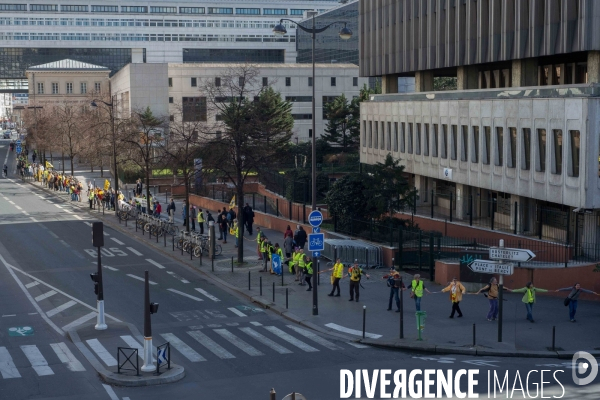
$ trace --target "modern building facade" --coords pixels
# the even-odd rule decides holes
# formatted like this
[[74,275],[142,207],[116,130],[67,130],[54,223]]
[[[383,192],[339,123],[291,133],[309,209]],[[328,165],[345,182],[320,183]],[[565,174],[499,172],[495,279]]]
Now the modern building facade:
[[66,58],[107,67],[114,73],[129,63],[246,62],[274,63],[295,62],[296,55],[294,26],[288,26],[290,34],[276,38],[271,31],[281,17],[301,20],[306,10],[324,11],[336,5],[338,0],[289,0],[285,1],[265,0],[260,1],[246,0],[210,1],[201,3],[189,1],[132,0],[128,1],[108,0],[101,2],[90,0],[28,0],[0,3],[0,92],[15,91],[26,92],[25,70],[31,66],[58,61]]
[[[382,161],[388,153],[401,160],[413,184],[419,191],[418,206],[425,207],[445,217],[452,215],[458,220],[487,219],[512,232],[571,243],[595,243],[600,233],[600,176],[599,172],[600,126],[600,37],[594,27],[600,12],[600,3],[581,0],[557,1],[550,0],[512,1],[377,0],[360,2],[360,68],[362,76],[382,76],[383,94],[374,96],[361,106],[361,161],[370,164]],[[438,76],[456,76],[459,91],[433,92],[433,79]],[[417,94],[398,94],[397,80],[398,76],[415,76]]]
[[[112,93],[121,101],[119,106],[130,110],[145,109],[149,105],[156,115],[164,116],[177,114],[177,108],[183,105],[192,103],[206,106],[207,97],[201,90],[204,81],[220,82],[222,76],[228,73],[235,64],[129,64],[111,78]],[[312,116],[312,66],[308,64],[255,64],[258,71],[254,89],[258,91],[265,86],[271,86],[275,91],[280,92],[283,98],[293,103],[292,113],[295,120],[293,141],[301,142],[310,140],[312,136],[312,117],[316,118],[316,137],[322,136],[327,123],[323,110],[323,105],[344,93],[349,99],[359,94],[360,89],[368,80],[358,77],[358,66],[351,64],[317,64],[315,81],[316,95],[316,115]],[[214,122],[215,116],[208,115],[209,123]]]

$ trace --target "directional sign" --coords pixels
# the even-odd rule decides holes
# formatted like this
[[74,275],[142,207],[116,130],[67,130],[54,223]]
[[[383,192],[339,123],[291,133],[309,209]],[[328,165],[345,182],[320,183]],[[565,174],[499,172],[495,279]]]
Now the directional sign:
[[277,254],[272,254],[271,257],[272,265],[272,269],[277,275],[281,275],[282,271],[282,262],[281,257]]
[[9,336],[30,336],[34,334],[34,330],[33,328],[28,326],[23,326],[25,327],[12,327],[8,329],[9,333]]
[[533,252],[527,249],[501,248],[489,248],[489,258],[495,260],[504,260],[522,262],[526,262],[537,256]]
[[167,362],[167,348],[166,346],[157,350],[157,362],[159,365],[168,363]]
[[316,251],[314,252],[313,253],[313,257],[317,258],[321,256],[321,252],[320,251]]
[[23,151],[22,150],[21,146],[17,146],[16,149],[17,154],[19,154]]
[[507,275],[512,275],[513,273],[514,264],[510,263],[500,263],[496,261],[490,260],[477,260],[469,264],[469,268],[474,272],[479,273],[494,274]]
[[320,233],[321,228],[319,227],[313,227],[312,230],[313,233]]
[[17,146],[21,146],[21,140],[17,140],[16,143]]
[[321,225],[323,221],[323,216],[321,212],[317,210],[313,210],[309,215],[309,224],[314,227],[317,227]]
[[324,251],[324,234],[322,233],[314,233],[308,235],[308,251]]

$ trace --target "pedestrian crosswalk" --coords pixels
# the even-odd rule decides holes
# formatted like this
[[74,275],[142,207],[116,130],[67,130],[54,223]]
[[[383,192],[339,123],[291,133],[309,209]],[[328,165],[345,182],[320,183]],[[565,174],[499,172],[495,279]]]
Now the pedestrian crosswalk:
[[75,356],[64,342],[59,343],[52,343],[48,345],[24,345],[9,349],[0,345],[0,376],[4,379],[10,379],[21,378],[26,374],[29,368],[38,376],[46,376],[55,375],[63,364],[65,370],[73,372],[82,372],[86,370],[82,363]]

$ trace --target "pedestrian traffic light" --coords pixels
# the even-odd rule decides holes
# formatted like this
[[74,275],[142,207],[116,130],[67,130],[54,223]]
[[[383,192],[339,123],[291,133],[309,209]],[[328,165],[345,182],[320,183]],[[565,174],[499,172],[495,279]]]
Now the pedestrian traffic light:
[[157,313],[159,305],[159,303],[150,303],[149,308],[150,306],[150,314],[152,314]]
[[94,272],[96,273],[90,273],[90,276],[92,280],[94,283],[94,292],[97,296],[99,292],[99,284],[98,273]]
[[94,222],[92,226],[93,242],[93,246],[98,248],[99,247],[103,247],[104,245],[103,227],[103,223],[101,222]]

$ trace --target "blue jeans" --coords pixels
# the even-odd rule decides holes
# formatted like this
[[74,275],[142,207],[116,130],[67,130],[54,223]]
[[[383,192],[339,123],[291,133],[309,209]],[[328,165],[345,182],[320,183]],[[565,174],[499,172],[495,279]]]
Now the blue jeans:
[[421,297],[419,297],[415,295],[414,298],[416,309],[416,311],[420,311]]
[[487,315],[487,319],[496,319],[498,315],[498,299],[491,299],[490,297],[489,302],[490,308],[488,313]]
[[574,320],[577,309],[578,304],[578,300],[571,300],[569,304],[569,316],[570,320]]
[[533,319],[532,312],[534,303],[525,303],[526,308],[527,312],[527,318],[529,321],[533,321]]
[[397,309],[400,310],[399,290],[399,288],[393,287],[390,288],[390,293],[389,300],[388,309],[391,309],[392,307],[392,301],[395,296],[395,300],[397,307]]
[[228,233],[226,228],[224,231],[223,229],[223,241],[225,241],[226,243],[227,233]]

